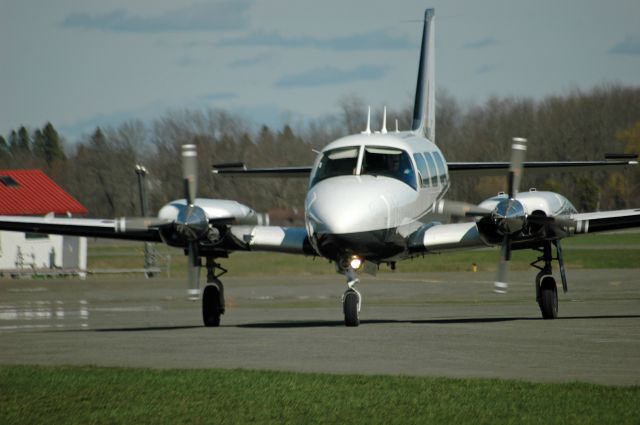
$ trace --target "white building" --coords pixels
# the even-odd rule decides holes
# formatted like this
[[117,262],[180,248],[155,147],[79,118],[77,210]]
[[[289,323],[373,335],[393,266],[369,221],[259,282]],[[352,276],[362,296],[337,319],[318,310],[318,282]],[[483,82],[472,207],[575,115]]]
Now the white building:
[[[2,231],[0,235],[0,273],[5,274],[55,273],[72,272],[84,277],[87,265],[87,238]],[[0,170],[0,215],[8,215],[43,216],[48,214],[67,215],[83,215],[87,213],[86,208],[56,184],[40,170]]]

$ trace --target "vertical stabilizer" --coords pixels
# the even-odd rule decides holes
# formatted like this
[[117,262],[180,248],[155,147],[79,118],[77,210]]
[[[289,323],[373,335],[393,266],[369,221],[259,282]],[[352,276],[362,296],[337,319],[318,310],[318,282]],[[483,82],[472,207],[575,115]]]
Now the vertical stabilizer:
[[434,9],[430,8],[425,11],[422,42],[415,97],[412,131],[423,134],[428,140],[435,141],[435,44]]

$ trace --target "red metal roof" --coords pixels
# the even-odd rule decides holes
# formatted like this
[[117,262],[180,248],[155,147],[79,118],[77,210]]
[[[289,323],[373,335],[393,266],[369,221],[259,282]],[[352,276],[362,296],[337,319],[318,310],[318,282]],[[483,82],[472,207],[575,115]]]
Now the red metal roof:
[[79,215],[87,214],[88,210],[41,171],[37,170],[0,170],[0,215],[44,215],[52,212],[58,214],[65,214],[69,213]]

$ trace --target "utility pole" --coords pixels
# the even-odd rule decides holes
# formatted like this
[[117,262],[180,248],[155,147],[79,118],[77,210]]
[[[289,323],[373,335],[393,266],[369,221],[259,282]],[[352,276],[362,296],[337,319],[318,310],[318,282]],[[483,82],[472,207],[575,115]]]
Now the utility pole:
[[[148,172],[145,167],[139,164],[136,164],[135,171],[138,177],[139,194],[142,216],[147,218],[148,214],[148,204],[146,186],[146,176]],[[157,257],[154,243],[146,242],[144,244],[144,262],[145,274],[146,278],[153,277],[154,273],[149,270],[157,266],[156,262]]]

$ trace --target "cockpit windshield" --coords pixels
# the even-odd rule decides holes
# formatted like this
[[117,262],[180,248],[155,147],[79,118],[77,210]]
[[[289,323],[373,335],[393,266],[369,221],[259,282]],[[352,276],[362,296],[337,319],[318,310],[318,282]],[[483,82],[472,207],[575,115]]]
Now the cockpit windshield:
[[339,148],[323,152],[322,156],[315,172],[315,175],[311,184],[312,186],[325,179],[332,177],[344,175],[351,175],[355,174],[358,160],[359,149],[358,145],[353,147]]
[[[400,149],[388,147],[372,146],[364,146],[359,175],[387,176],[402,181],[415,189],[417,188],[415,171],[408,153]],[[358,174],[359,157],[361,150],[360,146],[351,146],[324,151],[320,159],[312,181],[311,186],[325,179],[337,176]]]
[[364,149],[364,155],[362,163],[361,175],[379,175],[394,178],[404,182],[416,190],[416,178],[410,157],[405,151],[395,148],[367,146]]

